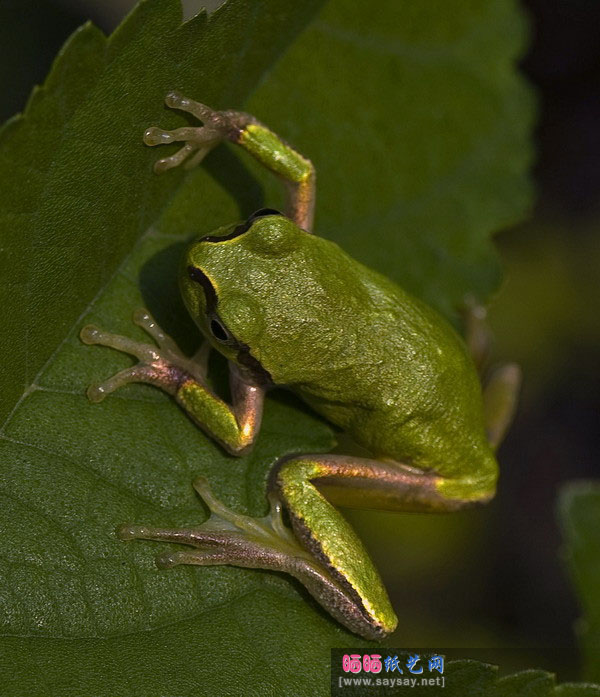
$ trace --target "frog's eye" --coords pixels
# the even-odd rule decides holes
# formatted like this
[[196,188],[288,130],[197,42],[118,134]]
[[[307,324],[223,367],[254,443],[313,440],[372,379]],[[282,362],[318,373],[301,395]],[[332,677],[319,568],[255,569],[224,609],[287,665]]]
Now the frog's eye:
[[229,342],[232,338],[228,331],[223,325],[217,318],[213,317],[210,321],[209,326],[211,332],[215,339],[221,342]]

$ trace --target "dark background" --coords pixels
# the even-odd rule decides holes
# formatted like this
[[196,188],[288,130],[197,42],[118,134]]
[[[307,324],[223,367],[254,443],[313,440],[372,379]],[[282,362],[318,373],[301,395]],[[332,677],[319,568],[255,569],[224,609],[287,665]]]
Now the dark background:
[[[533,0],[523,3],[531,21],[531,47],[521,67],[539,95],[539,118],[535,137],[539,156],[533,173],[538,189],[537,203],[528,222],[497,235],[497,242],[506,267],[506,281],[491,306],[490,317],[496,336],[495,356],[520,362],[526,377],[517,420],[500,452],[502,475],[498,496],[486,510],[450,516],[443,527],[424,516],[412,516],[403,523],[402,559],[393,559],[377,539],[382,526],[398,529],[398,516],[353,511],[350,516],[366,540],[391,592],[393,603],[407,609],[401,621],[403,636],[415,637],[415,646],[510,647],[522,652],[457,653],[495,661],[506,655],[506,668],[539,666],[557,672],[561,680],[579,678],[574,623],[580,612],[561,555],[561,537],[556,518],[557,495],[562,483],[577,478],[599,477],[600,419],[600,294],[598,290],[600,252],[600,4],[594,0],[549,1]],[[39,0],[4,0],[0,5],[0,39],[2,50],[0,115],[3,119],[22,109],[33,85],[42,82],[59,47],[75,28],[90,17],[108,32],[128,2],[105,3]]]

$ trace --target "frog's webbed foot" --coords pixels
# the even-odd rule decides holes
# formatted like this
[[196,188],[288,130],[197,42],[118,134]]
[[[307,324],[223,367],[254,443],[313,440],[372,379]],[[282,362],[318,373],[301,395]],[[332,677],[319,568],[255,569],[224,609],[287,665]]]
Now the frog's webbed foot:
[[178,142],[185,143],[174,155],[158,160],[154,166],[155,171],[159,173],[178,166],[185,161],[185,167],[189,169],[197,166],[210,150],[225,139],[237,140],[242,127],[252,118],[239,112],[216,111],[205,105],[187,98],[172,90],[164,99],[167,106],[190,113],[203,122],[204,126],[196,127],[184,127],[169,131],[155,127],[151,127],[146,130],[143,137],[145,144],[153,146]]
[[142,382],[158,386],[170,394],[175,394],[182,381],[187,377],[191,376],[200,382],[204,381],[209,350],[209,346],[206,342],[191,359],[183,355],[173,340],[165,334],[147,310],[139,309],[134,312],[133,319],[134,323],[143,328],[155,341],[155,345],[136,341],[128,337],[107,332],[93,325],[87,325],[80,331],[80,337],[83,342],[90,345],[103,345],[129,354],[139,359],[137,364],[121,371],[101,383],[91,385],[86,392],[91,402],[100,402],[106,396],[125,384],[133,382]]
[[299,545],[290,529],[283,524],[281,504],[274,494],[270,494],[270,511],[265,518],[255,518],[238,513],[228,508],[213,495],[206,479],[199,477],[192,484],[210,510],[210,518],[197,527],[178,529],[157,528],[140,525],[121,525],[117,530],[117,536],[124,540],[141,539],[179,543],[198,548],[194,551],[184,551],[159,555],[155,561],[160,568],[167,568],[181,564],[206,565],[228,564],[256,568],[268,568],[295,573],[291,568],[303,561],[312,565],[311,555]]
[[381,638],[387,632],[367,621],[357,606],[356,596],[351,592],[332,575],[327,567],[310,554],[296,539],[291,530],[284,525],[281,515],[281,505],[276,494],[270,494],[271,510],[265,518],[254,518],[234,512],[215,499],[204,477],[194,481],[194,487],[209,507],[211,514],[208,520],[196,527],[177,529],[158,528],[141,525],[122,525],[117,530],[117,536],[124,540],[141,539],[185,544],[197,549],[160,554],[155,560],[160,569],[184,564],[205,566],[216,565],[230,565],[279,571],[290,574],[299,580],[315,598],[339,621],[353,631],[369,639]]

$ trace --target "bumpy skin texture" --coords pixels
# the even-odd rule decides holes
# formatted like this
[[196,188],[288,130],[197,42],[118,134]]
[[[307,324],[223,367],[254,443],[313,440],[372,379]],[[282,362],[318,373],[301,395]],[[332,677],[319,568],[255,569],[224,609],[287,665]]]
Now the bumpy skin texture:
[[[480,381],[463,341],[443,318],[391,281],[359,263],[333,243],[305,232],[284,216],[269,216],[257,219],[245,233],[219,242],[200,241],[190,247],[183,265],[201,270],[211,283],[218,301],[218,317],[232,335],[243,344],[276,384],[289,386],[320,414],[349,433],[378,458],[395,461],[443,476],[437,490],[444,496],[468,500],[485,499],[493,494],[497,475],[496,460],[486,439]],[[181,274],[183,295],[192,316],[199,319],[201,329],[210,337],[205,322],[205,291],[186,274]],[[217,231],[213,237],[230,234],[234,226]],[[215,342],[215,348],[227,354],[227,348]],[[237,353],[232,349],[228,357],[235,361]]]

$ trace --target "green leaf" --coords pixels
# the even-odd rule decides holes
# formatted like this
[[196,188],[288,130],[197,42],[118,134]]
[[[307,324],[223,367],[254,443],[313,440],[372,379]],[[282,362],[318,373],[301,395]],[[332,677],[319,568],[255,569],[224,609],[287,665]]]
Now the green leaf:
[[433,694],[448,697],[600,697],[600,685],[567,683],[557,686],[554,675],[542,670],[528,670],[498,678],[498,667],[471,660],[458,660],[449,662],[445,670],[445,688],[435,688],[429,686],[417,687],[410,690],[410,694],[419,697]]
[[[29,640],[17,637],[2,642],[3,658],[7,665],[17,663],[21,669],[18,673],[6,671],[3,675],[3,687],[6,694],[15,697],[52,693],[65,697],[109,695],[113,697],[180,695],[191,697],[208,695],[287,695],[299,697],[329,694],[329,681],[328,648],[310,639],[310,631],[320,632],[320,624],[291,605],[284,613],[273,606],[271,595],[257,592],[241,597],[234,611],[219,609],[211,613],[208,628],[202,615],[192,620],[138,634],[105,639],[87,639],[73,642],[63,639],[38,639],[33,652]],[[498,667],[469,660],[448,661],[444,670],[445,687],[417,686],[412,688],[370,689],[346,687],[336,693],[360,697],[367,694],[381,697],[406,693],[418,697],[600,697],[600,685],[567,683],[556,686],[554,675],[540,670],[530,670],[498,678]],[[256,644],[256,631],[269,635],[274,624],[283,623],[288,630],[274,641]],[[206,641],[206,634],[224,636],[235,626],[235,641]],[[383,672],[375,678],[406,677]]]
[[591,481],[577,481],[569,484],[563,488],[559,501],[558,513],[566,545],[566,560],[581,606],[583,615],[576,627],[584,653],[585,674],[592,680],[600,681],[600,665],[597,660],[600,649],[600,483]]
[[[281,192],[242,153],[223,147],[210,154],[201,170],[155,176],[150,168],[158,153],[140,145],[141,134],[147,125],[176,126],[187,122],[161,106],[165,91],[175,87],[216,107],[237,107],[319,3],[289,3],[283,0],[230,0],[220,11],[180,26],[177,2],[153,0],[142,4],[107,42],[92,26],[78,32],[61,55],[46,85],[33,96],[24,117],[7,125],[0,140],[0,166],[6,169],[2,204],[3,308],[1,407],[10,416],[2,433],[2,557],[5,574],[0,580],[5,662],[0,678],[15,694],[164,695],[236,694],[242,684],[252,693],[313,694],[327,690],[329,646],[365,644],[340,628],[289,578],[270,573],[226,567],[157,571],[152,558],[167,545],[146,542],[122,543],[113,536],[116,524],[127,522],[183,525],[202,521],[207,514],[190,486],[195,475],[205,474],[224,503],[255,516],[265,512],[264,482],[271,465],[284,453],[332,448],[332,431],[292,397],[276,393],[268,400],[263,429],[252,455],[232,459],[206,438],[164,394],[143,385],[128,386],[99,405],[88,404],[83,391],[89,383],[130,364],[129,358],[106,349],[82,346],[76,335],[86,321],[141,339],[130,320],[132,309],[144,303],[186,351],[194,348],[198,337],[177,296],[176,277],[179,253],[186,240],[280,198]],[[491,232],[519,218],[530,202],[530,188],[525,173],[530,157],[531,98],[513,68],[524,41],[523,21],[513,1],[497,0],[433,4],[380,2],[376,14],[349,0],[334,0],[261,86],[248,108],[315,160],[319,175],[318,229],[451,315],[467,291],[484,298],[498,281],[497,263],[489,240]],[[216,359],[211,369],[220,385],[224,366]]]

